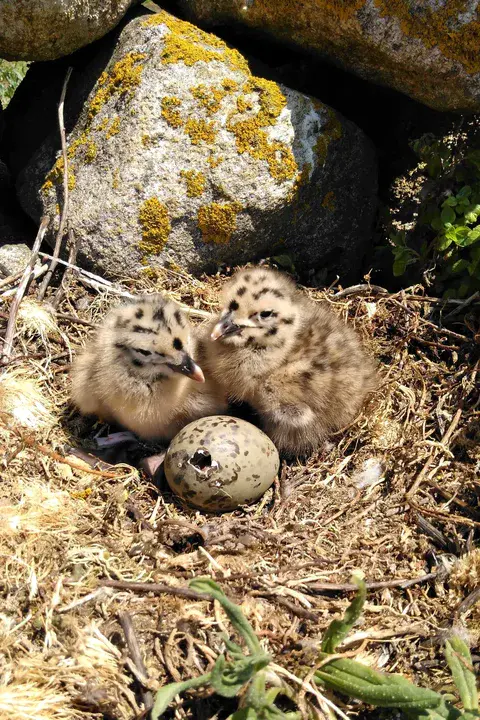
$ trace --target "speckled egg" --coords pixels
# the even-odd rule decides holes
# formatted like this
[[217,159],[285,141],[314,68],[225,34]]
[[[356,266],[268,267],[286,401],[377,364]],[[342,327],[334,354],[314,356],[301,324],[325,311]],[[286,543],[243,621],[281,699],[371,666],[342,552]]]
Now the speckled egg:
[[241,505],[251,503],[261,497],[272,484],[279,470],[279,455],[272,441],[260,430],[246,421],[231,416],[210,416],[192,422],[176,435],[170,444],[164,462],[165,474],[170,488],[191,506],[210,512],[223,512],[233,510]]

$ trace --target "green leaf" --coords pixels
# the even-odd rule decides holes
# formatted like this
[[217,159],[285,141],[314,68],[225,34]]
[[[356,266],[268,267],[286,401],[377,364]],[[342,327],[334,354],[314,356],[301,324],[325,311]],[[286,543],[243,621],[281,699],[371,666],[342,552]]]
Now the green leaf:
[[334,653],[336,648],[344,639],[350,631],[355,623],[361,615],[366,598],[366,585],[362,575],[357,573],[352,576],[352,581],[357,585],[358,590],[353,600],[345,612],[343,620],[333,620],[328,627],[323,638],[321,650],[326,653]]
[[439,251],[443,251],[447,249],[455,239],[456,235],[454,230],[447,230],[443,236],[441,236],[437,239],[436,246]]
[[431,226],[435,231],[439,232],[443,230],[444,228],[444,224],[441,219],[440,215],[436,215],[431,222]]
[[228,599],[218,585],[211,578],[206,577],[202,578],[196,578],[189,583],[190,587],[198,592],[204,593],[209,595],[215,599],[221,604],[234,628],[242,635],[251,653],[260,654],[264,654],[259,641],[252,628],[239,607]]
[[467,269],[469,264],[467,260],[463,259],[460,259],[453,263],[452,268],[451,268],[453,273],[459,273]]
[[252,708],[248,707],[239,709],[232,714],[227,720],[257,720],[258,718],[257,712]]
[[444,202],[441,207],[451,206],[449,207],[455,207],[457,204],[457,199],[454,195],[450,195]]
[[458,691],[465,710],[478,710],[479,706],[475,675],[473,671],[472,661],[469,648],[463,640],[457,636],[453,636],[445,642],[445,655],[452,674],[453,679]]
[[210,672],[208,674],[182,682],[171,683],[159,689],[156,695],[154,704],[151,713],[151,720],[157,720],[165,711],[176,696],[187,690],[199,687],[208,684],[210,680]]
[[467,198],[471,195],[472,189],[471,187],[467,185],[462,188],[461,189],[456,195],[457,200],[458,199],[463,199]]
[[454,210],[450,207],[448,206],[444,206],[441,213],[441,220],[444,225],[447,223],[454,223],[456,219],[456,214]]
[[466,241],[464,244],[464,246],[472,245],[480,239],[480,226],[478,226],[471,230],[470,230],[467,236]]

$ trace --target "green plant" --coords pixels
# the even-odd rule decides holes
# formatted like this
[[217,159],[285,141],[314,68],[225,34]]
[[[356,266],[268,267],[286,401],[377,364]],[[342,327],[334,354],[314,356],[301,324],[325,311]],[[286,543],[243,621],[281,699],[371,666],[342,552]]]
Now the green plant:
[[[320,666],[315,672],[313,679],[316,684],[379,707],[400,709],[409,720],[473,720],[480,717],[476,684],[469,648],[460,637],[453,635],[445,642],[445,655],[463,706],[463,711],[451,703],[454,698],[429,689],[416,686],[401,675],[378,672],[354,660],[335,655],[336,650],[361,615],[366,598],[366,587],[362,574],[358,573],[351,578],[359,588],[342,620],[334,620],[326,630],[319,655]],[[284,691],[277,688],[266,689],[265,669],[272,659],[263,651],[253,630],[238,606],[228,600],[218,585],[209,578],[200,578],[190,582],[190,587],[215,599],[221,604],[234,628],[243,637],[249,653],[245,654],[241,647],[227,638],[223,638],[231,659],[227,660],[224,654],[219,656],[212,671],[197,678],[164,686],[158,691],[151,715],[152,720],[157,720],[177,695],[187,690],[210,686],[219,695],[226,698],[236,697],[245,686],[247,688],[240,707],[228,720],[297,720],[302,714],[295,712],[282,712],[275,704],[278,695]]]
[[28,67],[27,63],[22,61],[14,62],[10,62],[0,59],[0,102],[3,107],[7,105],[21,81],[25,75]]
[[219,655],[211,672],[190,680],[170,684],[163,687],[158,691],[151,714],[152,720],[157,720],[165,711],[176,695],[191,689],[210,686],[219,695],[225,698],[234,698],[247,685],[247,689],[241,707],[231,716],[231,720],[296,720],[301,717],[299,713],[293,712],[283,713],[275,704],[276,697],[282,692],[279,688],[266,689],[266,679],[263,671],[272,659],[264,652],[252,628],[237,605],[230,601],[215,582],[208,578],[199,578],[189,583],[192,589],[210,596],[221,604],[235,630],[243,637],[249,653],[245,654],[241,647],[228,638],[223,638],[230,660],[223,655]]
[[446,297],[466,297],[480,289],[480,149],[468,148],[460,158],[455,158],[451,148],[446,142],[436,140],[429,134],[412,143],[413,148],[425,166],[425,170],[433,180],[430,196],[423,205],[414,234],[419,240],[420,248],[412,248],[412,239],[403,231],[389,235],[394,257],[393,271],[395,276],[402,276],[409,265],[417,264],[423,269],[435,267],[435,288]]
[[412,720],[472,720],[480,717],[475,677],[468,647],[460,637],[454,635],[445,642],[445,654],[464,709],[460,710],[450,702],[453,698],[429,689],[419,687],[400,675],[383,673],[374,670],[354,660],[335,656],[330,659],[339,643],[344,639],[361,613],[366,596],[365,582],[358,575],[354,579],[359,588],[357,595],[347,610],[343,620],[332,623],[325,634],[319,659],[324,664],[315,672],[314,679],[317,684],[378,707],[396,708],[401,710],[406,717]]

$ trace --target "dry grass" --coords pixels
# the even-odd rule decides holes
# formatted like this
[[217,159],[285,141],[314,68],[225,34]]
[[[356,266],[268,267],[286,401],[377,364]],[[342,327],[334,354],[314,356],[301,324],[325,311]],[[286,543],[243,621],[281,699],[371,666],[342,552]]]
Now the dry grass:
[[[303,463],[284,465],[278,483],[256,505],[221,516],[206,516],[182,506],[165,488],[157,489],[134,467],[118,466],[111,472],[95,471],[67,453],[66,446],[89,448],[101,425],[80,419],[68,405],[68,363],[89,327],[72,321],[72,316],[95,323],[113,300],[113,295],[99,295],[74,280],[57,316],[35,303],[35,291],[22,304],[11,361],[0,377],[0,445],[1,463],[0,532],[0,717],[6,719],[91,720],[98,717],[130,720],[141,714],[141,698],[118,619],[119,611],[131,613],[148,672],[150,689],[205,671],[219,650],[226,619],[213,604],[174,596],[128,590],[129,581],[184,587],[193,576],[212,574],[244,610],[277,664],[293,675],[302,676],[301,665],[311,662],[325,626],[347,606],[350,571],[361,567],[369,582],[413,580],[437,571],[437,575],[402,589],[400,583],[372,588],[362,621],[345,647],[375,667],[402,672],[436,689],[445,683],[444,661],[436,637],[455,623],[464,623],[475,646],[478,642],[480,614],[474,605],[458,618],[454,608],[478,585],[480,554],[474,547],[480,526],[478,352],[479,326],[474,317],[452,320],[443,331],[437,325],[442,305],[423,299],[421,287],[388,297],[372,293],[334,298],[334,292],[309,291],[313,298],[324,299],[357,327],[382,367],[382,385],[356,423],[332,439],[332,449]],[[221,277],[199,282],[180,272],[166,271],[128,286],[130,291],[164,290],[180,301],[204,310],[214,310]],[[175,716],[201,718],[229,715],[210,698],[201,703],[186,698]],[[124,588],[101,587],[105,578],[124,583]],[[0,321],[5,327],[10,300],[5,300]],[[363,711],[356,705],[339,707],[356,716]]]

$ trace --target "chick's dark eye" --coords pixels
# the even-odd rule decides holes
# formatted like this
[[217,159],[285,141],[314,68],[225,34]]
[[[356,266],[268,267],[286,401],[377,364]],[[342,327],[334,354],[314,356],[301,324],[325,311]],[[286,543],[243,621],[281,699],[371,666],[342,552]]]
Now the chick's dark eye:
[[146,350],[139,348],[135,348],[135,350],[136,352],[142,354],[140,355],[148,356],[152,354],[151,351]]
[[272,311],[270,310],[266,310],[261,312],[260,311],[260,316],[263,320],[272,316]]

